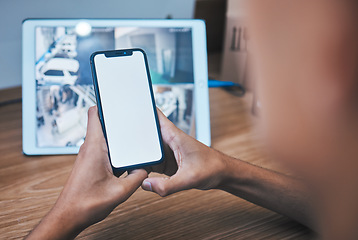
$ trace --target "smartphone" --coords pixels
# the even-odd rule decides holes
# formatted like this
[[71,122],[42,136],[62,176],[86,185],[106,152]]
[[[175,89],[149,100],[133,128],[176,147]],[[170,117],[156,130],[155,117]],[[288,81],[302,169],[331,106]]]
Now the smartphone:
[[93,79],[100,121],[107,144],[110,162],[113,168],[122,170],[160,163],[164,157],[163,150],[162,140],[150,75],[146,54],[142,49],[123,49],[125,50],[102,51],[93,53],[90,58]]

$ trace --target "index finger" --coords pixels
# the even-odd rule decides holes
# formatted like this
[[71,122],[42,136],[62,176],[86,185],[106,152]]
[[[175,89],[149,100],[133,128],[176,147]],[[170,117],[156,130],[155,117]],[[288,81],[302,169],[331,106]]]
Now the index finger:
[[101,124],[98,115],[98,111],[97,106],[93,106],[88,109],[88,120],[87,127],[86,140],[95,140],[93,141],[100,140],[104,140],[104,137]]

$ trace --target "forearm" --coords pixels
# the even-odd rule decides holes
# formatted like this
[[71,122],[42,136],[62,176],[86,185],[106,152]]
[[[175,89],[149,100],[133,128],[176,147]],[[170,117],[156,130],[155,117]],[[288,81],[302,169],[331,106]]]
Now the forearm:
[[73,239],[85,228],[77,225],[73,215],[73,213],[67,212],[55,205],[54,207],[41,221],[38,226],[34,228],[34,229],[26,238],[27,240],[38,239],[59,239],[57,240],[66,239]]
[[311,204],[309,190],[302,182],[294,178],[241,161],[230,157],[224,156],[228,164],[227,173],[224,182],[218,188],[251,202],[291,218],[315,230],[314,217],[314,213],[310,210],[312,209]]

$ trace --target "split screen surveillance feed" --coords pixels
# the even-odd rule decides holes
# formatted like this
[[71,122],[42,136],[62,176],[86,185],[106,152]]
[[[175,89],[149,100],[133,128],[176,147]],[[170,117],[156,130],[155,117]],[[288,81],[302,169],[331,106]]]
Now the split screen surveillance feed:
[[[194,135],[193,100],[194,81],[193,72],[192,45],[192,33],[190,28],[149,28],[127,27],[103,28],[97,27],[89,28],[87,33],[79,31],[74,27],[36,27],[36,62],[35,66],[37,94],[37,146],[42,147],[80,146],[84,141],[86,130],[88,108],[96,104],[89,60],[90,55],[95,51],[115,49],[136,48],[142,48],[147,54],[153,86],[156,103],[166,116],[181,129],[188,134]],[[133,92],[132,97],[136,97],[137,93]],[[129,98],[127,104],[131,104]]]

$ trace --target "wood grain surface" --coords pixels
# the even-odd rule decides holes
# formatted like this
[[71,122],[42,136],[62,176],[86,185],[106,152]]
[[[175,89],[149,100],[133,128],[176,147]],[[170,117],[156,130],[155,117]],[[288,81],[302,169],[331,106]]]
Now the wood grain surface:
[[[129,200],[121,205],[105,220],[87,229],[79,235],[77,239],[308,239],[312,238],[312,233],[306,228],[282,216],[224,192],[217,190],[202,191],[192,190],[182,192],[163,198],[151,193],[139,189]],[[22,154],[21,102],[0,107],[0,239],[21,239],[35,226],[54,204],[70,172],[76,156],[72,155],[56,156],[43,156],[27,157]],[[212,147],[228,154],[261,166],[277,169],[274,163],[263,154],[255,131],[250,110],[252,98],[252,94],[247,94],[242,98],[235,97],[221,89],[210,89]],[[19,87],[15,89],[0,91],[0,99],[9,99],[21,95]]]

